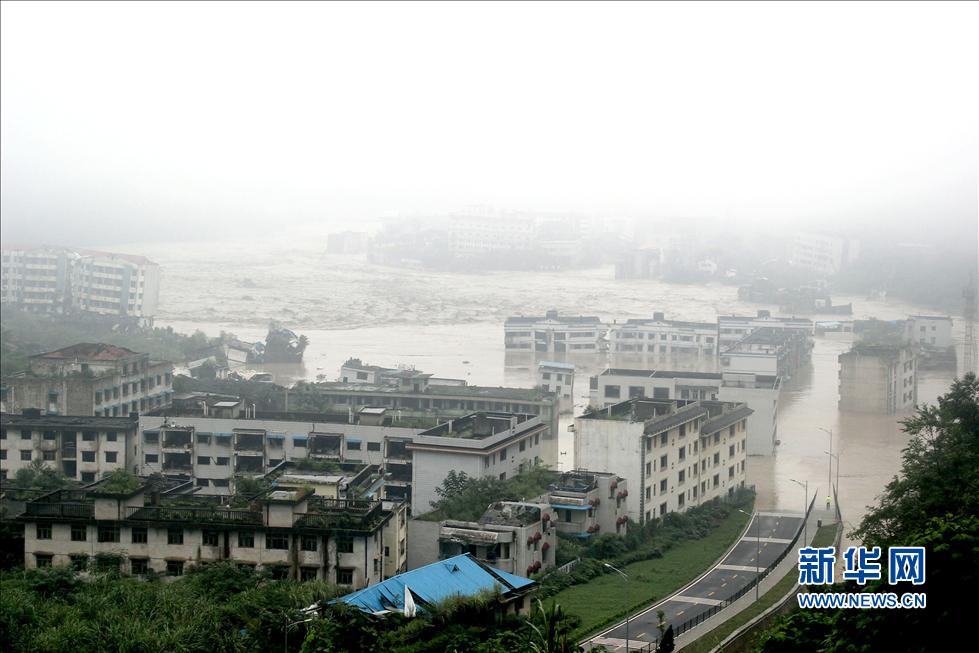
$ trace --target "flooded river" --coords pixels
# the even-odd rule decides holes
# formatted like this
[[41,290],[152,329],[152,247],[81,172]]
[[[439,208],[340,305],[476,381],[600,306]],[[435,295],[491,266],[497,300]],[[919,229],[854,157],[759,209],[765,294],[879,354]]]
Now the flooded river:
[[[462,378],[473,384],[532,386],[535,361],[505,354],[502,323],[509,314],[537,315],[552,307],[563,313],[596,315],[607,320],[649,316],[663,310],[668,318],[713,321],[719,313],[753,314],[759,308],[777,308],[738,302],[736,287],[722,284],[684,285],[644,280],[614,281],[611,267],[571,272],[451,274],[373,266],[356,257],[325,255],[324,239],[309,238],[223,244],[219,250],[208,244],[136,245],[126,249],[156,259],[165,270],[158,323],[187,333],[199,329],[212,336],[227,330],[248,341],[264,340],[269,319],[276,319],[310,338],[303,365],[263,367],[284,384],[299,379],[336,379],[341,362],[352,356],[379,365],[408,364],[440,376]],[[803,490],[791,480],[809,481],[809,492],[823,502],[828,490],[830,434],[833,452],[840,455],[840,501],[845,520],[855,524],[898,469],[907,436],[900,431],[899,416],[847,414],[837,410],[838,355],[850,347],[847,340],[817,337],[811,363],[783,384],[778,417],[779,446],[775,457],[749,457],[748,478],[758,489],[762,509],[801,510],[804,504]],[[588,377],[607,366],[712,369],[712,360],[666,365],[657,361],[578,357],[575,386],[576,411],[587,404]],[[926,311],[906,304],[840,296],[833,301],[854,303],[854,317],[901,318]],[[920,402],[932,402],[947,389],[955,370],[922,371],[918,391]],[[560,438],[561,468],[574,466],[569,414],[562,422]]]

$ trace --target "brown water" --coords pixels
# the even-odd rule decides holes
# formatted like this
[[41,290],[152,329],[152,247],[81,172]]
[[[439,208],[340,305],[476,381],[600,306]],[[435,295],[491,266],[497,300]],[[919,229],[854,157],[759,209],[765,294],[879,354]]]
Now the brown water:
[[[682,285],[650,280],[614,281],[611,267],[571,272],[450,274],[372,266],[355,257],[326,255],[324,234],[308,234],[300,240],[282,238],[231,244],[136,245],[126,249],[156,259],[165,269],[158,322],[188,333],[198,328],[211,336],[227,330],[248,341],[264,339],[269,319],[276,319],[310,338],[303,365],[262,366],[284,384],[299,379],[336,379],[341,362],[352,356],[380,365],[410,364],[439,376],[463,378],[473,384],[533,386],[534,359],[504,352],[502,323],[509,314],[541,314],[551,307],[568,314],[593,314],[608,320],[647,316],[659,310],[676,319],[713,321],[719,313],[752,314],[764,306],[738,302],[736,287],[722,284]],[[833,431],[833,451],[840,454],[839,491],[844,518],[854,525],[900,467],[901,450],[908,441],[895,416],[841,414],[837,409],[837,356],[850,346],[844,339],[817,338],[811,364],[783,383],[778,422],[780,445],[774,457],[750,457],[747,477],[758,489],[762,509],[801,510],[804,504],[803,489],[790,480],[809,481],[809,494],[823,503],[828,490],[829,435],[819,428]],[[834,301],[854,303],[855,317],[900,318],[927,311],[905,304],[839,296]],[[604,357],[577,357],[570,361],[577,363],[576,411],[587,404],[588,377],[610,364]],[[924,371],[919,381],[919,400],[929,403],[946,390],[955,371]],[[615,366],[712,369],[713,361],[692,361],[666,365],[654,360],[615,359]],[[561,422],[561,468],[574,465],[569,416]]]

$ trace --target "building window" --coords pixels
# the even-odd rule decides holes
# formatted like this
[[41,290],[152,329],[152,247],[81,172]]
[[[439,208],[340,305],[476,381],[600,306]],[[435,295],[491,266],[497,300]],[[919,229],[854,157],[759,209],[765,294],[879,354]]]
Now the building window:
[[148,559],[144,558],[130,558],[130,570],[132,575],[146,575],[149,569]]
[[154,464],[158,463],[158,454],[145,454],[145,464]]
[[73,524],[71,527],[71,541],[82,541],[82,542],[87,540],[87,526],[83,525]]
[[184,542],[184,532],[182,528],[169,528],[167,534],[168,544],[173,545],[182,545]]
[[184,569],[184,561],[178,560],[168,560],[166,564],[166,574],[169,576],[182,576]]
[[110,442],[114,442],[117,441],[117,436],[116,432],[111,432],[111,431],[106,433],[106,441]]
[[350,568],[337,568],[336,575],[336,583],[339,585],[353,585],[353,576],[354,570]]
[[339,537],[337,540],[337,553],[353,553],[354,549],[353,542],[353,538],[347,537]]
[[42,451],[42,460],[47,461],[54,461],[56,458],[56,452],[52,450],[50,451]]
[[228,466],[230,461],[229,457],[217,457],[216,460],[216,465],[223,466]]
[[117,463],[117,452],[111,451],[105,451],[105,461],[108,463]]
[[380,447],[380,443],[376,442],[368,442],[367,445],[367,450],[370,451],[380,451],[381,445]]
[[87,569],[89,561],[88,555],[70,555],[70,562],[71,568],[75,571],[83,571]]
[[661,495],[667,492],[667,479],[662,479],[660,482],[660,487],[659,491]]
[[95,462],[95,451],[82,451],[82,462]]
[[318,574],[318,567],[300,567],[300,582],[306,582],[313,581],[317,580]]
[[199,466],[208,465],[210,464],[210,458],[207,456],[198,456],[197,459],[197,463]]
[[81,472],[81,483],[91,483],[95,481],[95,472]]
[[285,533],[280,533],[266,532],[266,549],[276,549],[285,550],[289,548],[289,535]]
[[31,461],[32,459],[32,451],[28,450],[21,450],[20,455],[21,461]]
[[521,452],[525,451],[526,447],[526,440],[521,440],[519,443],[519,451]]
[[238,548],[254,548],[254,532],[238,532]]
[[202,533],[202,545],[207,546],[219,546],[219,534],[217,531],[205,530]]
[[506,458],[506,448],[504,448],[500,450],[499,454],[499,458],[501,463],[505,462]]
[[49,540],[52,539],[52,526],[49,524],[36,524],[36,538],[40,540],[43,539]]
[[307,535],[303,534],[301,538],[301,550],[306,551],[317,551],[318,547],[318,538],[314,535]]
[[52,554],[35,554],[35,559],[36,567],[40,568],[44,567],[48,567],[52,566],[53,556]]
[[116,543],[120,542],[120,527],[116,524],[100,524],[98,527],[97,542],[104,543],[111,542]]
[[146,527],[132,527],[131,532],[131,542],[135,544],[143,544],[147,543],[148,539],[148,532]]
[[349,440],[347,443],[347,449],[350,450],[357,450],[357,451],[361,450],[361,442],[357,441]]
[[605,391],[604,396],[607,398],[619,398],[621,394],[621,389],[619,385],[605,385]]

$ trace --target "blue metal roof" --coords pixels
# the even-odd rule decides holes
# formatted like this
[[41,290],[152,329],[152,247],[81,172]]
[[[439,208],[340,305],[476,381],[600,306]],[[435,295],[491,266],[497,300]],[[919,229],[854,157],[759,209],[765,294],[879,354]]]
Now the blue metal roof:
[[592,506],[564,505],[566,504],[553,504],[552,502],[551,507],[555,509],[575,510],[586,511],[592,508]]
[[409,588],[419,607],[434,604],[454,596],[470,597],[485,591],[492,591],[497,587],[505,595],[512,591],[536,585],[535,581],[493,568],[476,560],[468,553],[427,565],[395,576],[377,584],[362,589],[337,599],[371,613],[386,611],[402,611],[404,607],[405,586]]

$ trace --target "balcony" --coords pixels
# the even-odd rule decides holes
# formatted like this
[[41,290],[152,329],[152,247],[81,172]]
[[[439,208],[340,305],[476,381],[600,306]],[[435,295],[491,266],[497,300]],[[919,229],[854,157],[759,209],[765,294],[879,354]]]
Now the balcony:
[[163,466],[163,471],[190,471],[193,467],[192,457],[190,453],[164,453]]
[[255,452],[260,453],[264,451],[264,445],[265,435],[264,431],[259,433],[253,432],[246,433],[236,431],[234,446],[236,452]]
[[77,456],[77,449],[74,443],[69,444],[63,444],[61,448],[61,455],[62,459],[75,459]]
[[94,516],[94,504],[90,503],[62,502],[28,502],[25,506],[25,514],[29,516],[38,517],[58,518],[81,519],[92,519]]

